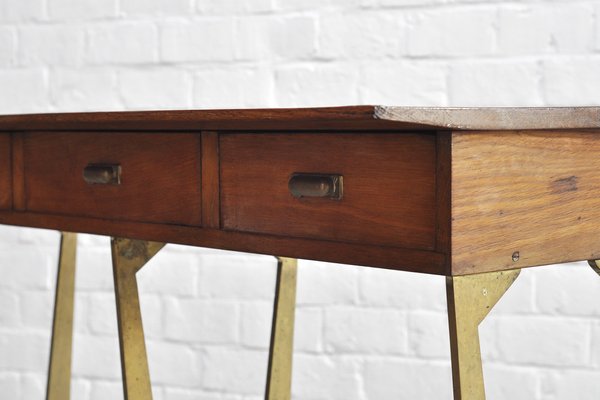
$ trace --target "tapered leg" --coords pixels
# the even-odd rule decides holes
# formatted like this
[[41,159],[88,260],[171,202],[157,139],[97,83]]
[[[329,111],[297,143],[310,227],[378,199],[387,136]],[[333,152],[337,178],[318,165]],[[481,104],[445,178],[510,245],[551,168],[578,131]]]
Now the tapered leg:
[[47,387],[47,400],[68,400],[70,396],[71,363],[72,345],[74,301],[77,235],[73,233],[62,232],[61,239],[59,261],[56,285],[53,325]]
[[143,329],[136,277],[136,272],[144,266],[165,244],[160,243],[118,238],[112,238],[111,243],[118,323],[124,395],[125,400],[151,400],[152,396]]
[[293,349],[294,321],[295,316],[296,294],[297,259],[278,257],[278,266],[272,328],[266,394],[265,399],[270,400],[289,400],[291,396],[291,384]]
[[485,396],[478,327],[494,306],[519,275],[520,270],[507,271],[461,276],[447,277],[447,294],[451,349],[454,395],[454,400],[484,400]]

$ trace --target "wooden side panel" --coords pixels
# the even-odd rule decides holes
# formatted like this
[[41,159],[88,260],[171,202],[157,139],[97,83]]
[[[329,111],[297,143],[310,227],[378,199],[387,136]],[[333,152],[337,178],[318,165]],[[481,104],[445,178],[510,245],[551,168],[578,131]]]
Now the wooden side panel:
[[12,179],[13,201],[13,209],[20,211],[25,210],[25,190],[24,171],[23,148],[23,139],[25,134],[21,132],[12,134]]
[[538,131],[508,132],[495,132],[454,133],[452,139],[452,274],[458,275],[596,258],[600,258],[600,237],[598,230],[600,217],[600,131]]
[[[201,159],[200,134],[164,134],[100,132],[68,133],[42,133],[26,133],[23,145],[23,153],[25,168],[25,185],[26,207],[28,211],[110,219],[190,225],[201,225]],[[85,182],[82,175],[85,167],[91,164],[119,164],[122,171],[120,185],[91,184]]]
[[[220,134],[222,222],[224,229],[286,236],[433,250],[435,246],[436,217],[435,174],[435,134],[351,134],[339,133],[317,134]],[[294,173],[338,174],[343,176],[343,197],[340,201],[324,198],[294,198],[288,187],[290,178]]]
[[11,148],[11,134],[0,134],[0,209],[10,209],[12,206],[12,171]]
[[220,228],[220,194],[219,185],[220,181],[219,174],[219,134],[216,132],[202,132],[202,218],[203,226],[216,229]]
[[[436,143],[436,251],[446,254],[450,261],[451,241],[451,132],[438,132]],[[448,263],[448,274],[450,274],[449,261]]]

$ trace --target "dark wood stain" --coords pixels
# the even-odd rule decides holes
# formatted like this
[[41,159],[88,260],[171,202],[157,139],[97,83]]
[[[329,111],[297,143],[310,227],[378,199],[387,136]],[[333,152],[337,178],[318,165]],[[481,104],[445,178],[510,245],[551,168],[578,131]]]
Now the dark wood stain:
[[577,185],[579,177],[575,176],[570,176],[570,177],[553,180],[551,183],[551,192],[554,194],[561,194],[567,192],[572,192],[578,190]]
[[[201,225],[201,161],[200,134],[165,135],[137,133],[42,133],[26,133],[23,143],[25,169],[26,209],[35,212],[106,218],[120,220],[156,222],[189,225]],[[82,171],[88,164],[120,164],[122,169],[122,183],[118,185],[90,185],[83,180]]]
[[[434,250],[435,245],[436,212],[435,179],[435,135],[354,134],[334,133],[293,135],[283,134],[221,134],[220,152],[221,156],[221,200],[223,229],[287,236]],[[288,188],[289,177],[298,172],[343,175],[344,195],[341,200],[293,197]]]

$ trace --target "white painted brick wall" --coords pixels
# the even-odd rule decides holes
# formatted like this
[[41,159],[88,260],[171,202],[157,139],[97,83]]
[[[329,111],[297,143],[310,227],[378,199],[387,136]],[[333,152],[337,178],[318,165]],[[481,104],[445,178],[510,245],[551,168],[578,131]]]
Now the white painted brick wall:
[[[0,113],[168,108],[308,106],[377,103],[400,105],[600,105],[600,0],[1,0],[0,5]],[[451,389],[444,278],[304,261],[300,262],[293,390],[295,400],[451,399]],[[263,397],[275,274],[274,258],[170,245],[138,275],[155,399],[159,400],[255,400]],[[596,399],[600,394],[600,279],[583,263],[526,270],[480,329],[489,399],[533,400]],[[55,232],[8,227],[0,227],[0,399],[43,400],[44,396],[59,235]],[[73,400],[122,399],[109,239],[84,234],[80,239],[75,322]]]

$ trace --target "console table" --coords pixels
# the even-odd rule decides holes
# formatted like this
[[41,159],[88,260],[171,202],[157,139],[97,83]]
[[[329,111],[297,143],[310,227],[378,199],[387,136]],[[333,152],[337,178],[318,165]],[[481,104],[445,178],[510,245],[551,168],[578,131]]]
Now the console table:
[[125,399],[134,400],[152,399],[135,273],[168,242],[273,255],[279,259],[266,392],[266,399],[285,400],[290,397],[297,258],[301,258],[442,275],[446,276],[454,391],[456,400],[480,400],[485,398],[477,327],[516,278],[520,268],[587,259],[600,272],[600,240],[597,233],[600,208],[600,108],[419,108],[362,106],[354,107],[299,109],[134,112],[0,116],[0,223],[62,230],[47,398],[53,400],[69,399],[76,239],[76,231],[111,236],[113,266]]

